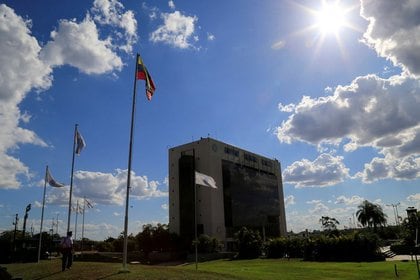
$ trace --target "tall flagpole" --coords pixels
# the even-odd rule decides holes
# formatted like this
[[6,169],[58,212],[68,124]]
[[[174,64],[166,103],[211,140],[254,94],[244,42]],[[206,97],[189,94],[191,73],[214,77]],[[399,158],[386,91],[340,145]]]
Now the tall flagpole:
[[41,216],[40,233],[39,238],[38,255],[38,264],[40,261],[41,254],[42,236],[43,220],[44,212],[45,200],[46,192],[47,176],[48,170],[48,166],[47,164],[44,180],[44,185],[43,196],[43,200]]
[[82,216],[83,214],[82,223],[82,227],[81,248],[81,254],[83,254],[83,244],[84,234],[84,230],[85,214],[86,198],[86,196],[84,196],[83,205]]
[[195,265],[196,271],[198,268],[198,249],[197,230],[197,202],[196,204],[197,198],[197,194],[196,175],[195,156],[195,149],[193,149],[193,176],[194,196],[194,222],[195,246]]
[[74,232],[75,230],[74,235],[74,243],[76,242],[77,238],[77,224],[79,209],[79,203],[77,199],[77,205],[75,211],[75,225]]
[[68,219],[66,235],[70,230],[71,210],[72,200],[73,179],[74,168],[75,156],[76,136],[78,124],[75,124],[74,137],[73,147],[72,154],[72,165],[71,170],[70,189],[69,198],[68,215]]
[[129,148],[128,163],[127,179],[126,200],[125,210],[124,229],[124,234],[123,257],[123,266],[121,272],[128,272],[127,265],[127,246],[128,242],[127,238],[128,224],[128,216],[129,200],[129,196],[131,180],[131,176],[132,154],[133,139],[134,127],[135,114],[136,94],[137,74],[138,66],[139,54],[137,54],[136,59],[136,63],[134,79],[133,99],[132,102],[131,123],[130,132]]

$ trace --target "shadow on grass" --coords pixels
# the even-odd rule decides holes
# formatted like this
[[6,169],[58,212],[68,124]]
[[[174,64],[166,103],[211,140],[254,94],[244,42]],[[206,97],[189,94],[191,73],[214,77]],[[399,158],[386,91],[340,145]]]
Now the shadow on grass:
[[47,274],[37,278],[34,278],[34,280],[39,280],[47,278],[57,274],[63,273],[61,271],[57,271],[57,272]]
[[97,278],[97,280],[99,280],[109,278],[117,275],[121,273],[117,272],[115,273],[114,273],[107,275]]

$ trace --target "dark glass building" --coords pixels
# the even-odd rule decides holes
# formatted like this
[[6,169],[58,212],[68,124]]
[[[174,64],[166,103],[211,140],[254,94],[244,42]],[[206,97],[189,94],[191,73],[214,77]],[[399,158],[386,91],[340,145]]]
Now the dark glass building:
[[[169,227],[171,231],[179,234],[184,237],[193,239],[197,228],[198,236],[203,233],[216,238],[223,242],[227,250],[236,231],[245,226],[259,231],[263,237],[274,237],[286,235],[286,224],[280,162],[267,158],[210,138],[203,138],[199,140],[169,149]],[[217,189],[195,184],[195,171],[210,176],[216,181]]]

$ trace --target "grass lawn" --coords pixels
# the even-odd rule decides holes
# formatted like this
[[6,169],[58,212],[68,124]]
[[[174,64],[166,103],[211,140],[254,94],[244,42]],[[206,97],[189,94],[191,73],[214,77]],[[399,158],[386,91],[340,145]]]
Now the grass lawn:
[[[179,266],[160,266],[128,265],[129,273],[118,273],[123,265],[116,263],[82,262],[75,262],[71,270],[61,272],[61,266],[60,259],[43,261],[39,264],[35,263],[2,265],[15,277],[21,277],[25,280],[34,279],[75,279],[79,280],[88,279],[185,279],[280,279],[309,279],[313,280],[320,279],[381,279],[418,279],[415,262],[383,262],[365,263],[305,262],[298,260],[245,260],[237,261],[221,260],[206,262],[198,264],[198,271],[195,270],[195,264]],[[395,277],[394,265],[397,265],[399,278]]]

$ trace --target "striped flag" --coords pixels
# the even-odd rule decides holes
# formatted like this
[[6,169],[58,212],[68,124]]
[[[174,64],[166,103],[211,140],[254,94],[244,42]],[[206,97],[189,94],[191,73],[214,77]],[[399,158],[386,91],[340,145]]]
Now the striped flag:
[[47,176],[46,180],[50,186],[54,187],[58,187],[59,188],[64,187],[64,184],[58,182],[54,180],[54,179],[50,173],[48,168],[46,174],[46,175],[46,178]]
[[146,96],[149,101],[151,100],[153,95],[156,88],[152,78],[142,60],[139,54],[138,55],[137,66],[136,79],[141,80],[145,80]]
[[82,150],[86,145],[86,144],[82,136],[79,132],[80,131],[76,130],[76,149],[75,153],[79,156]]
[[93,208],[93,206],[86,198],[85,200],[86,204],[88,208]]

